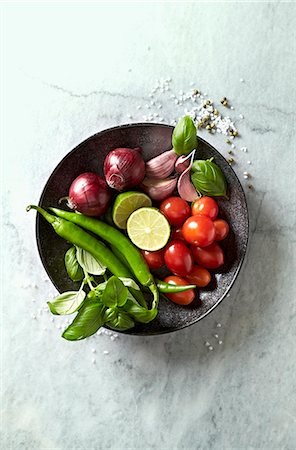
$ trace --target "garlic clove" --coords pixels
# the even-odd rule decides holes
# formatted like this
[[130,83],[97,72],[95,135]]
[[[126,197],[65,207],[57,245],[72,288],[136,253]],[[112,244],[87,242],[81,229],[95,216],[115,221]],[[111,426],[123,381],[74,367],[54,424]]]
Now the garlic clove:
[[187,156],[186,159],[189,163],[187,169],[183,171],[180,176],[178,181],[178,185],[177,186],[178,192],[181,198],[189,202],[195,201],[196,199],[200,197],[194,186],[191,181],[190,176],[190,171],[193,163],[195,152],[194,150],[190,155],[190,160]]
[[188,167],[190,164],[190,162],[186,155],[182,155],[176,160],[175,164],[175,168],[176,172],[181,173],[185,171]]
[[164,179],[171,175],[174,169],[176,161],[178,157],[173,149],[161,154],[157,156],[146,162],[145,171],[146,169],[146,176],[150,178]]
[[140,186],[144,192],[148,194],[150,198],[157,201],[161,201],[163,200],[173,193],[176,187],[177,183],[177,177],[173,177],[164,179],[151,178],[145,177]]

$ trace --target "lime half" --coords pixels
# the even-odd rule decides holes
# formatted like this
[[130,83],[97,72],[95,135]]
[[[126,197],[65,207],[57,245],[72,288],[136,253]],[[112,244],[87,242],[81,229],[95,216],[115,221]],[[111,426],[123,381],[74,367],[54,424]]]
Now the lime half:
[[142,207],[147,206],[151,206],[152,202],[150,198],[145,194],[140,192],[129,191],[120,194],[116,197],[113,208],[112,212],[112,216],[114,223],[118,228],[125,229],[127,228],[127,221],[130,215],[136,210]]
[[155,251],[164,247],[168,241],[170,236],[170,226],[166,218],[158,209],[150,207],[143,207],[138,209],[131,214],[127,222],[127,232],[129,237],[134,244],[141,249],[151,251]]

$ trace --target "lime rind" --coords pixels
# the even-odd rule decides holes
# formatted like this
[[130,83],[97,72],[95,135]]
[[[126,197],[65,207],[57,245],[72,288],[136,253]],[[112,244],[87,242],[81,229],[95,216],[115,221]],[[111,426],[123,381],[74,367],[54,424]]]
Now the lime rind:
[[142,207],[148,207],[152,205],[151,199],[145,194],[140,192],[133,191],[129,191],[120,194],[116,197],[113,208],[112,213],[113,222],[118,228],[123,229],[127,229],[127,221],[130,215],[136,210]]

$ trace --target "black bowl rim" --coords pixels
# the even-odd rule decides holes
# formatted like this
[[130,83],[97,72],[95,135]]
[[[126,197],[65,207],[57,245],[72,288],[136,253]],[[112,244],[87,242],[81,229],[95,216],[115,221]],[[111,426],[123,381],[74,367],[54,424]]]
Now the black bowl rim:
[[[207,311],[202,315],[197,318],[194,322],[180,326],[176,328],[171,327],[157,333],[151,333],[147,332],[143,333],[130,333],[127,331],[120,333],[137,336],[153,336],[160,335],[180,330],[186,328],[195,324],[204,318],[209,314],[223,301],[230,291],[239,274],[246,256],[250,236],[249,217],[249,213],[247,201],[244,189],[235,171],[231,168],[234,175],[241,187],[246,207],[247,219],[246,228],[247,226],[247,235],[244,253],[243,254],[240,260],[231,282],[228,288],[218,301]],[[99,136],[114,130],[133,127],[160,127],[174,129],[174,127],[170,125],[161,123],[148,123],[145,122],[141,123],[131,123],[115,126],[98,132],[90,136],[81,142],[73,149],[65,155],[55,168],[48,179],[44,187],[37,205],[42,206],[43,199],[48,185],[55,174],[66,158],[77,150],[81,145],[85,145],[89,141],[91,141],[94,137]],[[46,261],[41,249],[41,241],[39,233],[39,222],[40,218],[37,213],[35,225],[35,229],[38,252],[44,268],[51,281],[59,293],[59,290],[48,270]],[[216,152],[227,162],[223,155],[212,145],[210,143],[198,136],[198,140],[204,143]]]

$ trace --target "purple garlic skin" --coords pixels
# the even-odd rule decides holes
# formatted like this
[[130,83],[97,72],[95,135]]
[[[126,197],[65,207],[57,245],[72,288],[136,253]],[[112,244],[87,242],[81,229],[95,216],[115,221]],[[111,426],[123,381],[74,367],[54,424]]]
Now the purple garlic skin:
[[177,157],[173,149],[160,154],[157,156],[146,162],[145,171],[146,169],[146,177],[160,179],[164,179],[171,175],[174,170],[175,164]]
[[190,159],[185,155],[181,155],[177,160],[175,163],[175,168],[176,172],[181,173],[183,172],[189,167],[190,163]]
[[190,177],[190,173],[194,159],[195,151],[192,152],[192,153],[184,158],[183,156],[179,157],[177,163],[183,157],[179,165],[180,169],[186,163],[187,167],[181,174],[179,178],[177,187],[180,197],[185,200],[189,202],[193,202],[200,197],[193,184]]
[[151,199],[157,201],[161,201],[168,197],[173,193],[176,188],[177,182],[177,177],[173,177],[164,179],[151,178],[145,177],[140,186],[143,191],[148,194]]

